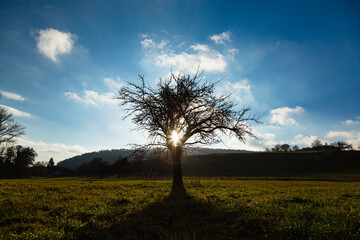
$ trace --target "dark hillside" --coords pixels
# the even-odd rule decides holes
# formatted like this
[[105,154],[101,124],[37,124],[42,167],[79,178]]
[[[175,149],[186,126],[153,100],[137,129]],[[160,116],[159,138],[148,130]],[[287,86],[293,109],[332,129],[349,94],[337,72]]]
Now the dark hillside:
[[[183,164],[183,176],[272,176],[276,177],[287,176],[303,176],[319,174],[329,174],[360,173],[360,151],[335,151],[333,152],[287,152],[278,153],[266,152],[244,153],[221,153],[198,155],[192,155],[188,154],[184,159]],[[129,176],[172,176],[172,169],[171,165],[167,163],[166,157],[160,159],[155,157],[147,160],[131,162],[121,174]],[[131,154],[131,150],[112,150],[89,153],[60,162],[57,166],[68,167],[73,169],[85,162],[89,162],[96,157],[101,157],[106,161],[110,163],[107,170],[109,175],[115,168],[110,165],[120,158],[126,157]]]
[[[112,164],[120,158],[127,157],[133,152],[129,149],[114,149],[112,150],[104,150],[95,152],[87,153],[70,158],[59,162],[56,166],[69,168],[74,170],[78,167],[84,163],[88,163],[95,158],[98,157],[102,158],[106,162]],[[193,148],[187,151],[189,155],[200,155],[218,153],[249,153],[249,151],[241,150],[218,149],[202,148]]]
[[191,176],[296,176],[313,174],[334,173],[360,173],[360,151],[346,151],[344,152],[303,152],[281,153],[254,153],[232,154],[216,154],[197,156],[191,156],[186,159],[183,166],[184,175]]
[[95,158],[98,157],[102,158],[104,161],[109,163],[110,164],[114,163],[119,157],[121,157],[120,158],[129,156],[132,152],[132,150],[126,149],[119,149],[115,150],[104,150],[96,152],[87,153],[80,155],[67,159],[64,160],[58,163],[56,166],[69,168],[74,170],[78,167],[84,163],[89,162]]

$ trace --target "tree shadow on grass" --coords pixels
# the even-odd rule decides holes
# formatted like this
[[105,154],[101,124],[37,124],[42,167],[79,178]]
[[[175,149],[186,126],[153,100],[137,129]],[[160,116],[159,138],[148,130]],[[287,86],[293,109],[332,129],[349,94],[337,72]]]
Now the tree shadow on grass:
[[173,190],[169,195],[160,201],[151,204],[141,211],[126,216],[126,218],[114,223],[107,228],[93,228],[85,227],[78,232],[77,238],[80,239],[174,239],[258,239],[258,237],[250,232],[240,224],[234,224],[235,212],[224,211],[209,202],[195,198],[186,194],[185,190]]

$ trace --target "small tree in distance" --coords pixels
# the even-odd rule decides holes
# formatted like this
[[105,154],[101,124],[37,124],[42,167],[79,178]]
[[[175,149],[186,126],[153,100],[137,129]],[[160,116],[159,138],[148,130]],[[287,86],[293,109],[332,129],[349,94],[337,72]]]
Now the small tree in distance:
[[291,150],[291,148],[289,144],[282,144],[281,146],[281,150],[285,152],[287,152]]
[[299,151],[299,147],[296,145],[295,144],[292,148],[293,151]]
[[47,167],[54,167],[55,166],[54,159],[53,160],[52,156],[47,164]]
[[121,106],[126,106],[127,116],[124,118],[132,116],[132,121],[137,125],[137,129],[145,131],[149,133],[149,143],[145,146],[141,146],[146,148],[153,147],[165,147],[170,153],[172,161],[173,175],[173,190],[183,190],[181,159],[185,147],[200,144],[208,144],[220,142],[221,140],[219,133],[232,134],[236,136],[240,141],[245,142],[245,136],[256,137],[249,124],[251,121],[259,124],[259,117],[250,114],[250,107],[243,107],[240,111],[235,110],[235,104],[229,100],[229,96],[218,96],[214,94],[214,89],[216,84],[208,83],[201,83],[202,76],[197,74],[193,76],[187,75],[180,75],[171,74],[170,79],[160,79],[155,88],[146,85],[145,81],[143,76],[139,76],[140,80],[139,84],[128,82],[128,86],[120,87],[117,98],[120,102]]

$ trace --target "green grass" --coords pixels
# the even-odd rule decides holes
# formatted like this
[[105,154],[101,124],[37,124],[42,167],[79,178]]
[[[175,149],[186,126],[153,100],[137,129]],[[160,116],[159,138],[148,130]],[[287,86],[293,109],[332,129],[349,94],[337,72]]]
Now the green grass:
[[103,180],[72,178],[63,179],[0,180],[0,239],[267,239],[360,239],[360,182],[320,181],[303,181],[215,179],[185,179],[185,185],[188,195],[185,199],[170,196],[171,180],[127,180],[107,179]]

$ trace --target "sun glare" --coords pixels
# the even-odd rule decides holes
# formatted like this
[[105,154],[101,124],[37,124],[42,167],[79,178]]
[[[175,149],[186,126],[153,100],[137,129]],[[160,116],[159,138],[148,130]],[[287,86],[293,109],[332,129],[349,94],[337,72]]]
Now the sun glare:
[[172,139],[174,146],[177,146],[178,140],[179,142],[179,137],[178,133],[174,130],[172,133]]

